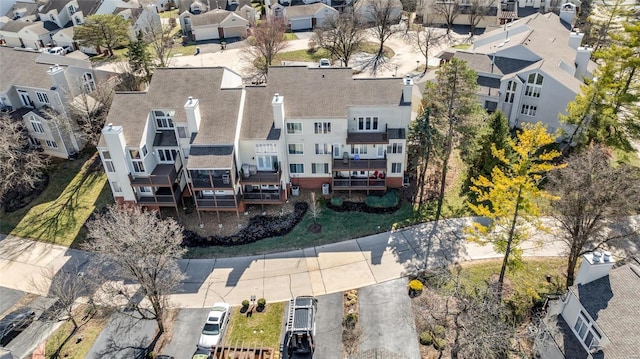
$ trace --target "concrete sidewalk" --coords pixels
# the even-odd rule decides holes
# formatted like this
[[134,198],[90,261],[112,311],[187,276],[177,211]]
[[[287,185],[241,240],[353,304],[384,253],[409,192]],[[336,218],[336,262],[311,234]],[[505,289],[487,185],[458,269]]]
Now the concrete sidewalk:
[[[321,295],[370,285],[403,277],[416,271],[426,259],[430,267],[441,266],[460,261],[502,257],[489,246],[483,247],[466,242],[462,229],[470,223],[471,219],[453,219],[439,222],[435,229],[433,222],[421,224],[398,230],[327,245],[280,253],[246,257],[207,259],[187,259],[178,261],[186,276],[179,293],[173,295],[172,300],[176,306],[184,308],[203,308],[217,301],[225,301],[235,306],[252,295],[265,298],[269,301],[283,301],[298,295]],[[0,286],[16,289],[45,296],[48,289],[46,272],[52,270],[57,272],[70,263],[86,263],[91,257],[90,253],[59,246],[8,236],[0,241]],[[565,248],[563,242],[551,240],[552,236],[546,235],[536,239],[540,245],[533,241],[526,243],[523,247],[525,256],[561,256]]]

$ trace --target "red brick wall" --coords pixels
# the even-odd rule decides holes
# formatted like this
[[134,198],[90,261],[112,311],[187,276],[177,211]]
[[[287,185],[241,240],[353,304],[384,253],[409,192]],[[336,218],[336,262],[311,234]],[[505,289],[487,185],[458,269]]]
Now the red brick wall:
[[397,188],[402,187],[403,182],[403,178],[401,177],[387,177],[387,186],[391,188]]

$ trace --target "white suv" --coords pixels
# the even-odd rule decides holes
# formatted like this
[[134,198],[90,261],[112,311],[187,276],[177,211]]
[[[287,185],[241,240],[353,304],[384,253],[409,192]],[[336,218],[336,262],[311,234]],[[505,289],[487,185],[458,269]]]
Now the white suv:
[[67,53],[67,50],[65,48],[61,47],[54,47],[48,50],[49,55],[50,54],[53,54],[63,56]]

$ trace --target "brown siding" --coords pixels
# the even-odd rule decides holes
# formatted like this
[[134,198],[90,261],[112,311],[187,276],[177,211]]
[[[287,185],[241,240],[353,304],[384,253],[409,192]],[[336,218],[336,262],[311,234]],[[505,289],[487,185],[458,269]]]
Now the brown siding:
[[327,183],[332,183],[332,177],[314,177],[312,178],[296,178],[292,179],[292,185],[299,185],[303,189],[316,189],[321,190],[322,184]]

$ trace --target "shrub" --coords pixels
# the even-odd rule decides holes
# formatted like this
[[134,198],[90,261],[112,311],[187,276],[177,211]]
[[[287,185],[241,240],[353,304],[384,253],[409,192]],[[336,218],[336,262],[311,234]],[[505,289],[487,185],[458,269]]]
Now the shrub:
[[365,200],[365,204],[369,207],[376,208],[391,208],[399,205],[400,199],[396,191],[390,191],[381,196],[367,196]]
[[266,306],[266,299],[262,298],[261,298],[257,300],[257,304],[259,307],[263,307]]
[[439,325],[437,325],[433,327],[433,333],[435,337],[440,338],[444,338],[446,329],[444,328],[446,327]]
[[248,307],[250,303],[248,299],[247,301],[246,299],[242,301],[242,307]]
[[345,304],[348,306],[352,306],[358,303],[358,297],[357,290],[351,290],[347,292],[346,291],[345,296],[346,299]]
[[409,282],[409,289],[415,291],[421,291],[424,289],[424,285],[423,284],[420,280],[416,279],[414,279]]
[[356,313],[349,313],[344,317],[343,322],[344,326],[350,328],[354,328],[355,326],[358,321],[358,314]]
[[446,342],[444,339],[440,338],[436,338],[433,343],[434,348],[439,351],[443,351],[446,346]]
[[420,339],[419,337],[420,344],[425,345],[430,345],[433,343],[433,339],[430,333],[426,331],[420,334]]
[[343,205],[344,201],[342,198],[338,197],[332,197],[330,201],[331,205],[335,206],[336,207],[340,207]]

